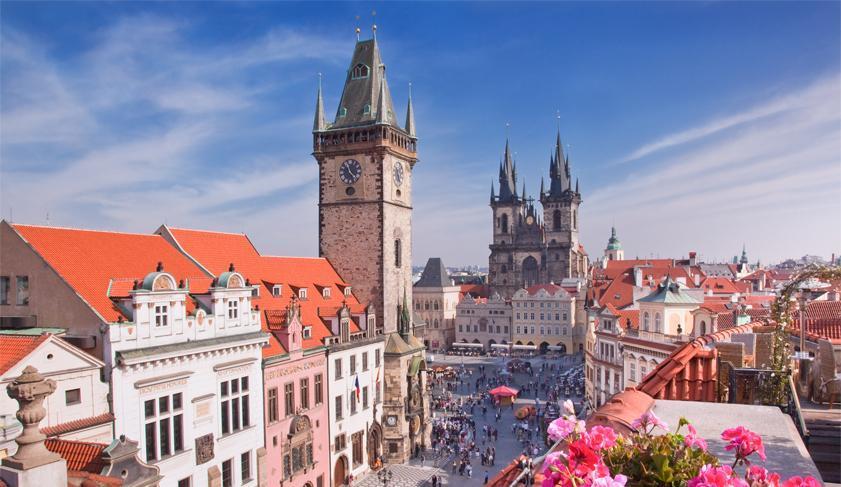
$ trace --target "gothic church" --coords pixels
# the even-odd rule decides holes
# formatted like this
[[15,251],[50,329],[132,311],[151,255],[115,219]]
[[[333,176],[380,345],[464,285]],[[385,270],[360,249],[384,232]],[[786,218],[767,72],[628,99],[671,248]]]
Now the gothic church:
[[579,241],[579,226],[578,211],[581,200],[578,181],[572,186],[569,157],[564,154],[559,132],[549,164],[550,184],[547,190],[542,178],[538,197],[543,210],[541,215],[535,207],[535,199],[527,195],[524,183],[520,193],[517,192],[517,171],[507,139],[499,171],[499,191],[497,195],[492,182],[490,201],[493,217],[493,242],[490,246],[489,269],[489,281],[492,291],[505,298],[510,298],[517,290],[537,284],[554,282],[558,283],[567,278],[584,278],[588,266],[587,255]]

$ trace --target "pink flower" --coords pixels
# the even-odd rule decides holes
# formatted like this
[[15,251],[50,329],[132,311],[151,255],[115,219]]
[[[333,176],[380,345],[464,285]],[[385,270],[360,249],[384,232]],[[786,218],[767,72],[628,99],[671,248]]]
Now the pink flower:
[[628,480],[626,476],[619,474],[614,477],[610,477],[609,473],[604,476],[592,476],[589,485],[593,487],[625,487],[627,480]]
[[748,484],[743,480],[735,476],[733,470],[728,466],[715,467],[709,464],[703,466],[700,471],[699,475],[689,481],[687,487],[748,487]]
[[820,487],[821,483],[813,477],[809,476],[802,478],[798,476],[795,476],[783,482],[782,487]]
[[616,444],[617,435],[613,429],[609,427],[599,426],[594,426],[585,434],[586,440],[590,447],[596,450],[600,450],[610,448]]
[[574,405],[571,400],[566,400],[564,401],[563,406],[564,412],[567,414],[575,414]]
[[748,456],[755,453],[764,461],[766,458],[764,446],[761,437],[743,426],[738,427],[725,430],[721,435],[722,439],[730,443],[724,448],[729,451],[734,449],[738,459],[747,461]]
[[751,465],[747,470],[745,478],[753,484],[770,487],[780,487],[780,477],[778,474],[769,472],[767,469],[757,465]]
[[705,440],[697,435],[697,430],[691,424],[687,424],[689,432],[684,438],[684,444],[690,448],[697,447],[706,452],[708,446]]
[[577,425],[575,421],[561,417],[551,422],[547,429],[547,433],[550,439],[557,441],[563,440],[575,431]]
[[668,425],[660,420],[653,412],[650,411],[645,413],[639,418],[633,421],[631,426],[634,430],[638,430],[642,429],[647,431],[649,427],[653,428],[658,426],[665,430],[668,430]]

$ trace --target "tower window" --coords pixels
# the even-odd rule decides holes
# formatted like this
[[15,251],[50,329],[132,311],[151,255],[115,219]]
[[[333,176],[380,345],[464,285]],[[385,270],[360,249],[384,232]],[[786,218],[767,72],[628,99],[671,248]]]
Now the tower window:
[[400,239],[396,239],[394,244],[395,246],[394,252],[395,260],[395,267],[401,267],[402,257],[401,241]]
[[352,79],[356,79],[367,78],[370,72],[369,67],[365,65],[360,63],[355,66],[352,71]]
[[560,210],[555,210],[553,213],[553,229],[557,231],[562,229],[561,228],[561,214]]
[[503,214],[501,218],[501,232],[504,233],[508,233],[508,218],[507,214]]
[[345,107],[340,108],[339,117],[343,117],[347,116],[347,108]]
[[363,114],[368,115],[366,114],[370,114],[371,110],[371,108],[369,104],[365,104],[363,108]]

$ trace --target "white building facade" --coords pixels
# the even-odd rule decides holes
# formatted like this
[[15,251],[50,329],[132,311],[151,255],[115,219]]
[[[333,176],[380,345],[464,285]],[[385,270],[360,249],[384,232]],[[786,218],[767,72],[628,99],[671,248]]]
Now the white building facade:
[[513,334],[512,339],[515,345],[531,347],[536,351],[543,353],[550,351],[557,351],[561,353],[571,353],[575,351],[573,332],[576,320],[577,307],[575,298],[562,287],[554,284],[532,286],[526,289],[521,289],[514,293],[511,302],[513,313]]
[[465,295],[457,307],[456,322],[456,339],[453,346],[466,349],[471,348],[478,350],[491,351],[495,349],[503,349],[508,350],[512,342],[512,311],[510,303],[501,298],[498,294],[494,293],[489,299],[474,298],[469,294]]
[[269,340],[260,327],[260,313],[251,307],[252,287],[236,272],[223,273],[202,294],[188,289],[201,287],[201,282],[178,283],[172,275],[159,271],[151,273],[116,305],[132,311],[133,319],[108,325],[105,345],[113,390],[113,405],[116,418],[115,434],[139,439],[142,459],[160,468],[163,478],[161,485],[178,487],[216,485],[226,487],[257,486],[263,471],[264,442],[261,349]]

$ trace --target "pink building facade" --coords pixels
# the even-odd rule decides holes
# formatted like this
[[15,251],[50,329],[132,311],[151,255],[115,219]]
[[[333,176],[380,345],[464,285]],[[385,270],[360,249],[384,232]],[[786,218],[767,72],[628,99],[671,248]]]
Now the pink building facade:
[[325,487],[329,481],[329,416],[326,402],[327,384],[327,370],[326,349],[322,347],[304,349],[302,345],[304,328],[300,321],[300,307],[293,302],[286,311],[282,327],[270,330],[273,337],[268,348],[264,349],[263,372],[264,377],[266,466],[269,486]]

